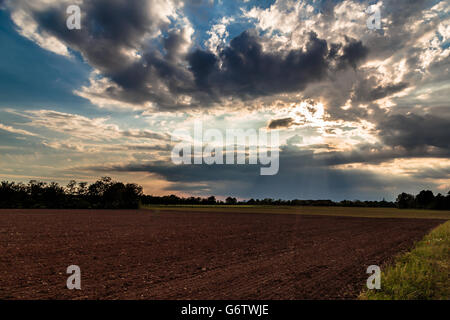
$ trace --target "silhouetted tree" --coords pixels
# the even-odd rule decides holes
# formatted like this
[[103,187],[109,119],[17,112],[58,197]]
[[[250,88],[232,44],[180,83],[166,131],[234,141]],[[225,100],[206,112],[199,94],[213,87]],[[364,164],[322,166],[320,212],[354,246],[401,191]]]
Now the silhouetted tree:
[[395,203],[384,200],[376,201],[344,200],[340,202],[334,202],[330,200],[301,200],[297,199],[289,200],[267,198],[263,199],[251,199],[247,201],[239,201],[233,197],[227,197],[225,201],[217,200],[214,195],[207,198],[195,197],[184,198],[174,195],[160,196],[143,195],[142,187],[136,184],[125,184],[121,182],[114,181],[109,177],[103,177],[89,186],[86,182],[70,181],[65,188],[56,183],[48,183],[32,180],[27,184],[4,181],[0,183],[0,208],[95,208],[99,209],[104,208],[115,209],[138,208],[140,204],[180,205],[184,204],[191,205],[199,204],[210,205],[234,205],[238,204],[292,206],[332,206],[355,207],[384,207],[413,208],[422,208],[444,210],[450,210],[450,190],[446,196],[439,194],[435,196],[431,190],[423,190],[416,196],[405,193],[398,195]]
[[403,209],[408,208],[412,208],[414,207],[415,199],[413,195],[405,193],[402,193],[397,197],[396,202],[398,208]]
[[135,184],[124,184],[120,182],[114,182],[110,177],[105,177],[89,186],[84,182],[77,185],[76,181],[70,181],[66,187],[62,187],[57,183],[53,182],[48,184],[44,182],[40,182],[32,179],[27,185],[4,182],[0,183],[0,207],[5,208],[49,208],[53,209],[62,208],[110,208],[114,209],[125,208],[138,208],[141,199],[143,195],[142,188]]
[[208,197],[206,202],[208,203],[206,204],[216,204],[216,198],[215,196],[212,196]]
[[428,190],[422,190],[416,197],[415,199],[417,207],[420,208],[426,209],[427,208],[431,208],[433,204],[434,199],[434,195],[432,191]]

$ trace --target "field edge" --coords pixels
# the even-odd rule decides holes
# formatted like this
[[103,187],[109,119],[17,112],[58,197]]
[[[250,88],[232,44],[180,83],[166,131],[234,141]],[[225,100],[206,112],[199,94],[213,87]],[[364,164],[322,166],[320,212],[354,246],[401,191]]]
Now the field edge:
[[447,221],[434,229],[418,242],[412,250],[395,258],[394,263],[388,266],[386,270],[382,272],[381,279],[381,290],[372,290],[364,289],[357,299],[363,300],[450,300],[450,221]]
[[239,211],[240,213],[283,214],[315,215],[332,216],[370,218],[400,218],[409,219],[413,218],[422,219],[435,219],[450,220],[450,211],[427,210],[417,209],[378,208],[352,207],[337,207],[303,206],[266,206],[238,205],[234,206],[230,205],[144,205],[141,209],[154,211],[173,211],[198,212],[233,213]]

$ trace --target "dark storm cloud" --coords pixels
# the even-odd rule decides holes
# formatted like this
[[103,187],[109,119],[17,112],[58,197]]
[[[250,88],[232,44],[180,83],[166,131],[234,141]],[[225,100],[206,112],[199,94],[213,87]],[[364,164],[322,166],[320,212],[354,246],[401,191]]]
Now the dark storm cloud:
[[[252,29],[245,31],[236,37],[216,55],[199,48],[190,50],[188,54],[185,49],[191,45],[183,34],[183,29],[172,25],[169,21],[158,16],[157,6],[146,0],[99,0],[97,1],[84,1],[82,8],[82,30],[69,30],[66,26],[66,7],[63,3],[47,9],[38,11],[28,8],[41,30],[56,37],[72,49],[81,53],[91,66],[113,81],[118,86],[111,86],[95,94],[105,97],[134,104],[141,104],[145,102],[154,102],[161,108],[180,108],[188,106],[180,103],[182,97],[188,96],[192,98],[190,106],[206,106],[229,97],[245,100],[270,95],[304,90],[309,84],[325,79],[337,64],[341,68],[356,67],[367,56],[367,49],[361,42],[350,39],[344,44],[327,44],[327,40],[319,39],[315,33],[311,32],[304,49],[270,52],[262,49],[263,39]],[[160,36],[149,41],[147,35],[160,32]],[[130,57],[130,52],[136,52],[141,56],[137,60]]]
[[428,147],[435,147],[450,151],[450,119],[440,117],[429,114],[422,115],[410,114],[405,115],[397,114],[387,116],[388,117],[378,123],[378,130],[380,130],[380,135],[386,145],[395,147],[399,146],[408,150],[421,149]]
[[406,89],[409,85],[408,83],[404,82],[382,86],[383,85],[377,85],[377,81],[372,77],[362,80],[357,84],[352,101],[357,102],[371,102],[375,100],[381,99]]
[[248,30],[232,40],[228,46],[219,54],[223,67],[219,69],[218,65],[211,55],[201,50],[197,50],[190,55],[191,68],[198,84],[207,84],[205,90],[211,90],[220,95],[231,96],[236,95],[243,98],[261,96],[304,89],[308,83],[316,81],[325,77],[329,67],[327,42],[317,38],[316,34],[311,33],[305,50],[291,50],[285,55],[263,51],[260,39],[255,30]]
[[108,74],[121,69],[129,62],[129,58],[125,55],[123,49],[130,49],[139,48],[142,44],[143,35],[148,32],[155,32],[166,25],[159,19],[152,20],[152,16],[156,16],[155,9],[145,0],[97,0],[93,1],[84,1],[82,7],[82,30],[69,30],[66,25],[66,4],[55,5],[49,9],[31,12],[41,28],[66,43],[69,47],[82,53],[91,65]]
[[208,85],[208,79],[211,74],[217,69],[218,58],[212,53],[200,50],[196,50],[196,51],[189,55],[188,60],[190,65],[190,69],[195,76],[195,80],[198,86],[206,89]]
[[306,150],[285,146],[280,154],[280,170],[278,174],[273,176],[259,176],[259,166],[251,165],[174,165],[169,162],[159,161],[144,164],[140,163],[117,166],[86,168],[90,170],[106,172],[139,172],[155,174],[163,178],[171,183],[167,188],[171,190],[185,191],[193,194],[204,195],[213,194],[219,196],[225,196],[232,195],[246,198],[257,197],[262,198],[266,197],[287,199],[294,198],[324,198],[336,200],[360,198],[369,199],[393,198],[397,191],[392,191],[393,185],[401,190],[409,190],[412,184],[408,177],[391,178],[387,179],[380,175],[361,170],[343,170],[330,167],[328,161],[316,158],[312,150]]
[[[300,136],[293,136],[286,145],[281,146],[279,156],[279,172],[274,176],[260,176],[260,165],[174,165],[169,161],[154,161],[143,163],[131,163],[123,165],[107,166],[96,166],[83,169],[105,172],[145,172],[158,175],[175,185],[168,187],[181,191],[199,192],[204,189],[211,189],[215,195],[226,195],[234,192],[238,195],[245,197],[259,197],[264,196],[289,198],[296,197],[313,197],[317,198],[319,194],[330,195],[334,199],[342,199],[357,194],[362,198],[372,197],[384,188],[396,187],[405,190],[422,183],[428,188],[435,187],[422,181],[411,183],[414,178],[438,176],[444,179],[448,175],[443,171],[424,171],[412,172],[409,176],[394,178],[390,176],[389,179],[381,174],[370,173],[362,169],[341,169],[335,166],[358,164],[378,164],[398,158],[418,158],[423,157],[446,158],[450,157],[450,150],[444,150],[440,149],[425,151],[421,149],[408,149],[391,147],[378,144],[361,144],[356,146],[350,151],[337,151],[327,144],[298,147],[292,144],[303,142]],[[367,193],[360,190],[362,185],[367,186]],[[329,149],[325,152],[317,152],[318,149]],[[161,151],[169,151],[170,147],[168,144],[167,148]],[[384,195],[389,196],[389,192]]]
[[288,118],[284,118],[280,119],[271,120],[268,126],[269,129],[286,128],[287,128],[294,124],[294,119],[289,117]]
[[416,158],[425,157],[446,158],[450,156],[450,150],[434,149],[436,150],[408,149],[398,148],[387,146],[380,144],[370,144],[365,143],[354,146],[351,151],[337,151],[328,147],[329,151],[319,152],[313,149],[323,149],[328,145],[309,145],[302,147],[298,147],[290,145],[285,145],[281,147],[280,154],[280,169],[283,165],[290,168],[299,165],[305,167],[332,167],[349,164],[378,164],[398,158]]
[[402,82],[401,83],[384,86],[378,86],[369,92],[369,96],[368,94],[367,99],[369,101],[380,99],[401,91],[408,87],[408,83]]
[[357,41],[353,39],[347,39],[347,44],[343,48],[343,55],[338,58],[339,67],[343,69],[349,66],[350,66],[356,69],[357,65],[361,62],[367,57],[369,52],[368,48],[363,45],[361,41]]
[[171,30],[166,38],[163,39],[163,45],[166,52],[166,56],[168,60],[175,60],[180,56],[182,55],[182,48],[184,45],[188,45],[188,43],[185,38],[183,34],[180,30]]
[[[49,9],[31,12],[41,29],[62,41],[70,48],[81,53],[90,65],[99,70],[101,74],[112,80],[119,87],[111,86],[96,94],[115,100],[138,104],[151,101],[155,102],[163,107],[174,105],[172,93],[184,93],[190,85],[191,77],[188,71],[180,67],[175,63],[180,52],[180,48],[186,41],[181,34],[182,30],[168,30],[169,22],[159,16],[159,8],[150,1],[144,0],[97,0],[95,1],[84,1],[82,7],[82,25],[81,30],[69,30],[66,26],[66,5],[62,4],[53,6]],[[160,43],[148,43],[147,35],[167,31],[167,35]],[[142,56],[137,61],[130,56],[131,51]],[[163,53],[158,47],[163,46]]]
[[[324,79],[331,70],[333,60],[338,60],[339,68],[355,67],[367,56],[367,49],[360,42],[350,39],[343,49],[343,55],[338,57],[336,53],[341,44],[331,44],[329,49],[326,41],[318,38],[314,32],[310,32],[306,50],[299,49],[291,50],[285,53],[275,52],[267,52],[262,49],[262,41],[255,30],[247,30],[230,42],[229,46],[222,50],[218,57],[203,50],[195,50],[188,58],[199,89],[214,93],[220,96],[238,96],[243,99],[288,92],[301,91],[309,84]],[[221,69],[218,66],[219,58],[222,63]]]
[[426,157],[441,158],[448,158],[450,155],[450,150],[434,149],[430,150],[418,149],[408,149],[385,146],[377,144],[363,144],[358,146],[357,146],[351,151],[341,152],[337,151],[318,153],[315,157],[315,161],[320,161],[328,166],[332,166],[358,163],[367,164],[379,164],[399,158],[422,158]]
[[450,167],[444,167],[442,168],[425,168],[418,172],[413,172],[412,174],[415,178],[422,179],[450,179]]

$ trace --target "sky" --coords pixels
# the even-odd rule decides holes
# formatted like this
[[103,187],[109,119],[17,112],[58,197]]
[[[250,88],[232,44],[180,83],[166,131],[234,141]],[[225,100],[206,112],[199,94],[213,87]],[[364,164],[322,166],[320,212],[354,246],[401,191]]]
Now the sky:
[[[445,194],[450,190],[450,27],[449,2],[445,1],[273,0],[185,0],[0,0],[0,180],[24,182],[34,179],[66,184],[71,180],[92,182],[103,176],[143,185],[145,193],[154,195],[207,196],[248,198],[393,200],[401,192],[416,193],[424,188]],[[224,132],[228,129],[258,130],[279,135],[279,172],[274,175],[260,175],[260,166],[248,164],[174,164],[170,155],[178,140],[176,132],[181,129],[191,132],[200,120],[205,128]],[[67,28],[69,5],[79,5],[81,29]],[[380,14],[380,29],[369,28],[368,21],[376,9]]]

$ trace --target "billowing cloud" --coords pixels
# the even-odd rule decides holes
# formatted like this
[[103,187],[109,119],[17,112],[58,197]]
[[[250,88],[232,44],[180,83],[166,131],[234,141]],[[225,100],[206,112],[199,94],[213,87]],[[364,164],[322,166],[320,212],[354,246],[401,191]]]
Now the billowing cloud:
[[[118,101],[128,104],[149,105],[164,109],[203,107],[231,98],[246,100],[257,97],[304,90],[309,84],[324,79],[335,68],[356,67],[367,55],[368,49],[360,42],[346,37],[343,44],[330,44],[319,38],[311,29],[303,39],[303,46],[284,50],[263,48],[268,40],[260,36],[256,30],[244,31],[214,53],[200,48],[195,49],[192,39],[194,31],[190,22],[182,13],[183,3],[176,1],[118,0],[80,1],[82,12],[82,30],[69,30],[66,26],[66,15],[67,2],[43,2],[42,6],[30,5],[25,1],[9,2],[13,15],[26,16],[36,27],[29,33],[22,33],[49,50],[66,55],[70,50],[79,51],[100,77],[93,79],[91,86],[77,92],[95,103],[100,99]],[[31,34],[35,34],[44,40],[54,39],[58,46],[51,48],[51,42],[44,45]],[[15,18],[16,25],[25,30],[27,22]]]
[[271,120],[269,124],[268,123],[268,128],[271,129],[283,128],[287,128],[294,124],[294,119],[290,117],[286,117],[288,118],[284,118]]
[[220,52],[219,56],[200,50],[193,52],[188,58],[199,90],[203,90],[210,95],[237,97],[246,99],[275,94],[301,91],[310,83],[324,79],[331,70],[335,59],[339,60],[339,65],[344,68],[348,65],[355,67],[367,55],[367,50],[361,43],[354,40],[345,45],[341,56],[337,57],[331,53],[325,40],[319,39],[315,33],[310,33],[304,49],[295,49],[284,52],[264,52],[262,40],[254,30],[248,30],[231,40],[230,44]]
[[399,146],[408,150],[433,148],[440,148],[450,152],[450,119],[443,118],[428,114],[422,116],[413,114],[402,115],[396,114],[389,116],[384,120],[379,123],[378,127],[381,136],[383,140],[387,145],[395,147]]

